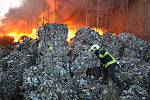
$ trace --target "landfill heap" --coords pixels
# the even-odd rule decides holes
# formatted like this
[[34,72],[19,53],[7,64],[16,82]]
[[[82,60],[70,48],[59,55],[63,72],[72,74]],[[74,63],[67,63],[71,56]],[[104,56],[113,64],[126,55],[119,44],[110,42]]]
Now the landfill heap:
[[[26,98],[31,98],[35,99],[44,98],[51,100],[64,99],[81,99],[90,100],[94,99],[100,100],[109,99],[111,96],[111,99],[116,99],[116,95],[112,95],[117,92],[114,90],[113,85],[110,81],[110,85],[103,85],[98,81],[85,77],[86,68],[99,67],[99,61],[96,56],[92,54],[88,51],[91,45],[95,43],[101,45],[114,55],[117,56],[118,61],[120,64],[120,68],[118,68],[119,72],[118,71],[117,76],[122,83],[121,91],[118,98],[125,99],[141,99],[148,98],[148,91],[149,91],[148,87],[149,81],[148,83],[149,77],[148,75],[149,71],[149,62],[146,60],[139,57],[138,51],[142,51],[139,49],[143,48],[146,52],[142,53],[148,56],[147,47],[148,43],[133,36],[127,33],[124,33],[118,36],[115,36],[111,34],[108,34],[104,36],[100,36],[97,32],[89,28],[81,28],[76,34],[78,35],[73,39],[73,44],[69,48],[66,42],[67,36],[68,31],[67,26],[56,24],[47,24],[44,26],[40,27],[39,32],[39,39],[40,41],[38,46],[39,56],[37,66],[33,66],[24,72],[24,82],[25,92]],[[136,42],[143,44],[140,48],[136,49],[132,48],[138,46]],[[132,51],[136,53],[129,56],[126,52]],[[122,47],[122,41],[124,42],[128,41],[130,43],[123,44],[126,45]],[[70,74],[70,71],[75,74],[72,78]],[[125,53],[120,57],[119,52]],[[120,47],[124,49],[123,51],[120,51]]]
[[[99,100],[118,100],[119,97],[122,100],[131,100],[129,99],[138,100],[148,100],[150,96],[150,59],[150,42],[142,40],[128,33],[122,33],[117,36],[110,33],[103,36],[100,35],[95,31],[90,28],[83,27],[77,31],[76,36],[73,40],[71,45],[67,44],[68,29],[67,25],[59,24],[45,24],[39,28],[38,33],[38,39],[36,40],[26,41],[7,56],[2,59],[0,63],[2,63],[0,67],[0,99],[5,96],[4,100],[10,100],[10,98],[13,94],[21,96],[26,100],[32,99],[35,100]],[[121,83],[121,87],[117,88],[112,81],[105,85],[101,83],[101,78],[97,81],[95,77],[86,77],[86,69],[100,66],[98,58],[93,54],[88,51],[91,46],[96,43],[100,45],[112,54],[117,60],[119,65],[117,69],[116,75],[118,79]],[[15,93],[17,89],[19,92]],[[21,100],[17,98],[16,100]]]
[[[149,82],[150,77],[148,76],[150,71],[149,63],[150,53],[149,51],[150,49],[149,43],[143,40],[141,40],[132,35],[128,33],[123,33],[118,36],[112,35],[114,34],[109,33],[103,36],[98,35],[98,34],[90,29],[86,28],[82,28],[77,32],[77,36],[74,39],[74,41],[72,45],[72,65],[71,65],[73,72],[77,73],[75,81],[77,81],[79,86],[75,91],[80,92],[80,96],[79,94],[80,99],[90,99],[90,100],[94,99],[101,100],[105,100],[110,98],[113,100],[119,98],[126,100],[124,99],[139,99],[148,98],[148,94],[150,81]],[[100,66],[99,61],[96,56],[92,54],[88,51],[90,47],[94,43],[98,44],[104,48],[108,51],[113,55],[115,56],[120,66],[117,70],[119,71],[116,74],[120,82],[122,87],[121,87],[117,90],[115,86],[111,83],[108,85],[102,85],[98,82],[95,81],[95,82],[90,79],[85,78],[85,69]],[[136,88],[136,87],[141,89],[133,89]],[[116,90],[114,91],[109,91],[111,90]]]
[[[25,69],[34,64],[35,64],[34,62],[36,58],[35,51],[33,53],[34,48],[34,44],[30,45],[30,44],[23,43],[19,45],[18,44],[19,48],[14,48],[14,50],[8,55],[4,57],[0,60],[0,100],[18,100],[22,99],[22,97],[21,93],[23,89],[22,87],[23,77],[23,73]],[[34,39],[33,41],[35,41]]]
[[[44,98],[51,100],[64,99],[70,100],[74,99],[93,100],[117,99],[117,97],[123,99],[141,99],[148,98],[148,94],[149,78],[148,74],[149,72],[149,50],[148,52],[149,43],[145,41],[139,39],[132,35],[128,33],[123,33],[118,36],[116,36],[110,33],[104,36],[99,35],[98,33],[93,30],[89,28],[82,28],[78,30],[71,46],[68,46],[66,41],[68,32],[67,26],[59,24],[47,24],[39,28],[39,39],[40,41],[38,47],[39,58],[38,58],[36,66],[33,66],[24,72],[24,76],[25,98],[31,98],[35,99]],[[117,91],[113,83],[111,81],[109,85],[101,85],[101,79],[98,81],[92,78],[87,78],[85,74],[87,68],[91,68],[100,66],[98,58],[93,54],[88,51],[91,45],[96,43],[100,45],[113,54],[117,59],[120,66],[119,70],[117,76],[122,83],[122,87]],[[146,59],[142,59],[144,58],[140,57],[146,54]],[[133,54],[127,55],[131,50]],[[118,96],[117,93],[119,90],[120,94]],[[137,47],[139,49],[133,49]],[[120,53],[124,53],[121,56]],[[123,47],[123,51],[121,50]]]

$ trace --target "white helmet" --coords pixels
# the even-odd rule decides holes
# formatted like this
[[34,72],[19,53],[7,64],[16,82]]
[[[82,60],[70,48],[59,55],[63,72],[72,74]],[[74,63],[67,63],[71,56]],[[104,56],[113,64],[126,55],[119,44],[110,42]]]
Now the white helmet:
[[90,52],[98,50],[100,47],[99,45],[95,44],[89,49]]

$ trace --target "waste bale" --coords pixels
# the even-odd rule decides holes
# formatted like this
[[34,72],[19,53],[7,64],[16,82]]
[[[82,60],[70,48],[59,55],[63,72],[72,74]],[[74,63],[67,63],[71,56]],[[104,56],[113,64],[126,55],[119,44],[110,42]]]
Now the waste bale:
[[64,100],[67,99],[64,97],[66,97],[67,79],[69,75],[67,60],[67,49],[68,51],[67,41],[68,29],[66,25],[58,24],[45,24],[45,25],[40,27],[38,33],[39,38],[38,53],[39,54],[37,62],[37,66],[32,66],[24,72],[24,77],[23,75],[24,82],[23,84],[25,88],[25,94],[24,94],[26,99],[30,98],[35,99],[44,99],[46,98],[48,100],[59,100],[64,98]]
[[[46,24],[46,25],[40,28],[39,31],[39,37],[40,41],[39,43],[38,52],[39,50],[41,54],[40,59],[42,60],[38,63],[45,63],[45,65],[51,65],[47,67],[50,68],[65,68],[66,70],[67,66],[67,56],[68,48],[67,41],[68,29],[66,25],[58,24]],[[42,34],[46,34],[44,36],[40,35]],[[44,28],[46,30],[41,30]],[[52,66],[54,67],[51,67]]]

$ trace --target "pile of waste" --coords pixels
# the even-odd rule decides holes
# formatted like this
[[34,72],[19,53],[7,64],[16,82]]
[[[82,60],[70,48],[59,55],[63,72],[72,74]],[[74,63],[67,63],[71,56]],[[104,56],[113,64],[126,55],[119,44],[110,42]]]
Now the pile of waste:
[[[122,100],[129,99],[133,99],[137,98],[135,99],[146,100],[141,98],[148,98],[148,94],[150,89],[149,85],[150,87],[150,78],[149,73],[150,75],[150,70],[149,63],[144,62],[139,59],[135,58],[126,58],[121,61],[119,61],[119,62],[121,66],[121,68],[120,68],[118,73],[117,74],[118,77],[122,84],[122,91],[121,98],[125,98]],[[145,92],[142,92],[143,91]]]
[[73,43],[71,46],[71,50],[72,50],[70,55],[71,59],[71,68],[75,69],[74,70],[74,71],[78,69],[80,70],[83,69],[97,66],[101,66],[99,65],[99,61],[98,59],[94,54],[89,52],[89,48],[90,48],[92,44],[100,44],[101,42],[102,37],[96,32],[95,31],[90,29],[91,28],[81,28],[79,31],[78,29],[77,36],[74,38]]
[[[148,100],[150,97],[150,47],[150,42],[139,39],[131,34],[127,33],[122,33],[117,36],[110,33],[106,34],[103,36],[100,35],[95,31],[90,28],[85,27],[80,29],[76,32],[76,36],[73,40],[71,45],[67,43],[68,29],[66,25],[58,24],[45,24],[39,28],[38,33],[38,40],[27,39],[15,49],[6,57],[2,58],[0,68],[0,99],[9,100],[12,98],[12,95],[17,94],[17,97],[22,96],[22,98],[26,100],[30,99],[37,100],[73,100],[108,100],[106,99],[115,100],[125,100],[129,99],[138,100]],[[86,72],[88,68],[94,68],[100,66],[99,60],[93,53],[89,52],[89,48],[95,43],[106,49],[109,52],[116,58],[119,65],[117,69],[116,75],[121,84],[119,88],[110,80],[108,84],[102,84],[102,78],[98,79],[94,76],[86,77]]]
[[[25,43],[18,45],[18,48],[14,48],[14,50],[8,55],[4,57],[0,60],[0,100],[19,100],[23,97],[21,93],[23,89],[23,83],[22,85],[23,79],[23,74],[24,70],[30,67],[30,66],[35,64],[36,59],[35,50],[33,53],[34,47],[34,42],[33,45],[29,44],[23,44]],[[35,41],[34,39],[33,41]]]

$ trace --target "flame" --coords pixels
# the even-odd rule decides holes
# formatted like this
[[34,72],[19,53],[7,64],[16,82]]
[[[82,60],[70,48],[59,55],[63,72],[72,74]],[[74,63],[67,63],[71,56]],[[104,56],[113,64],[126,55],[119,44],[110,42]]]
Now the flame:
[[67,41],[68,41],[76,36],[77,29],[73,28],[69,28],[68,38]]
[[35,28],[33,28],[31,33],[27,33],[17,32],[10,32],[6,35],[14,38],[14,42],[19,42],[19,39],[23,36],[27,36],[33,39],[36,39],[37,37],[36,33],[37,29]]
[[71,45],[73,41],[73,38],[76,36],[77,28],[69,28],[68,36],[67,41],[69,45]]
[[100,34],[100,35],[104,35],[104,31],[103,33],[102,29],[98,28],[93,28],[93,30],[94,30]]
[[[5,36],[9,36],[14,38],[14,41],[12,42],[19,42],[20,38],[23,36],[27,36],[33,39],[36,39],[37,37],[37,33],[36,35],[37,30],[38,29],[34,28],[33,27],[32,32],[28,33],[18,32],[10,32]],[[79,28],[69,27],[69,29],[67,41],[69,44],[70,45],[71,45],[73,41],[72,41],[75,36],[76,36],[76,33],[78,29]],[[94,30],[100,34],[101,35],[103,35],[104,34],[102,30],[99,28],[93,28],[93,30]],[[2,37],[6,35],[0,34],[0,37]]]

